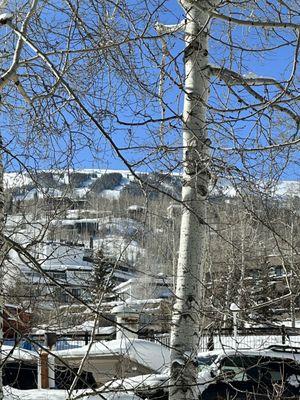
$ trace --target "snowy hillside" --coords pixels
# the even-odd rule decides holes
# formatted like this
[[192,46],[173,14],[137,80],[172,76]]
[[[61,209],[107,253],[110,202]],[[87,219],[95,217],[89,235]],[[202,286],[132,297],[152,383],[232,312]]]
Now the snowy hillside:
[[22,173],[10,172],[4,174],[4,184],[6,189],[11,191],[16,198],[22,200],[30,200],[36,198],[42,198],[46,196],[56,197],[67,196],[75,198],[81,198],[92,192],[107,198],[118,198],[121,190],[133,180],[132,175],[127,171],[99,170],[95,170],[85,169],[87,170],[65,171],[56,170],[54,171],[39,171],[30,173],[26,172]]
[[[90,194],[93,194],[108,199],[118,199],[121,193],[124,192],[134,195],[143,195],[140,184],[130,171],[124,170],[84,169],[79,170],[70,170],[66,171],[56,170],[40,171],[19,173],[15,172],[8,172],[4,174],[4,178],[5,188],[11,191],[15,198],[21,200],[31,200],[35,198],[56,197],[67,196],[73,198],[84,198]],[[181,183],[179,174],[170,175],[158,173],[138,173],[142,180],[151,185],[159,190],[177,197],[180,196]],[[277,197],[294,196],[300,196],[300,182],[296,181],[281,181],[275,185],[270,185],[258,182],[250,188],[250,192],[258,191],[264,193]],[[237,188],[228,180],[223,178],[218,180],[216,185],[211,190],[210,195],[213,197],[217,196],[232,197],[238,196],[239,189],[249,191],[249,188],[242,189],[242,186]],[[149,194],[153,195],[153,189],[146,187]]]

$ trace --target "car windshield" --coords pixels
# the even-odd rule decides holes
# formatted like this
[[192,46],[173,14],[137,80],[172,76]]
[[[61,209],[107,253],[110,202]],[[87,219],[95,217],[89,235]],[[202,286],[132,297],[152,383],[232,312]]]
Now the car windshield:
[[213,363],[216,360],[217,356],[218,355],[210,355],[208,356],[199,356],[198,359],[198,372],[203,372],[203,371],[208,369]]

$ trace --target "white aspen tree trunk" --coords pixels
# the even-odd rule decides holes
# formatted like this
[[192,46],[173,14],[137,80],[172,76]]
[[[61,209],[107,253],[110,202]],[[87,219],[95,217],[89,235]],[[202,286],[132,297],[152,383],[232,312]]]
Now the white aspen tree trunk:
[[227,277],[226,278],[226,285],[224,297],[224,309],[223,320],[222,320],[224,328],[228,328],[227,322],[232,320],[232,316],[229,312],[230,304],[234,301],[231,297],[231,292],[230,290],[234,281],[235,265],[234,253],[233,242],[233,230],[231,226],[230,228],[230,236],[229,238],[230,242],[230,246],[228,252],[229,252],[228,256],[229,260],[227,261],[227,257],[226,256],[226,261],[228,262],[228,266],[225,272]]
[[294,221],[292,220],[291,222],[290,239],[290,289],[292,293],[290,300],[290,306],[291,324],[292,328],[296,328],[296,321],[295,302],[295,294],[296,296],[295,290],[295,286],[294,282],[297,278],[294,269],[294,249],[293,251],[294,245]]
[[243,295],[245,290],[244,286],[245,280],[245,246],[246,234],[245,230],[247,229],[247,225],[245,221],[241,223],[241,235],[240,233],[241,239],[241,256],[240,275],[238,291],[238,297],[237,304],[239,308],[243,308],[244,305],[242,304],[243,300]]
[[[186,43],[185,54],[185,92],[183,116],[183,178],[182,199],[185,205],[182,214],[176,288],[176,301],[173,312],[171,336],[171,376],[170,399],[174,400],[193,399],[198,399],[196,355],[198,351],[200,326],[200,305],[202,298],[203,263],[207,230],[204,220],[205,216],[205,202],[207,195],[210,175],[208,170],[209,158],[206,122],[206,114],[209,86],[207,23],[208,17],[207,13],[197,9],[190,2],[181,2],[187,11],[185,38]],[[202,6],[207,5],[206,1],[202,1]]]

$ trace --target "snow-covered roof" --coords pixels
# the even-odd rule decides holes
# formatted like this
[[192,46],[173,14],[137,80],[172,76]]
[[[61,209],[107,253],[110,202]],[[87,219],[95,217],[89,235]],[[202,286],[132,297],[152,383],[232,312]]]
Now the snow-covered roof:
[[132,205],[128,207],[128,211],[145,211],[146,209],[146,207],[145,206],[137,205]]
[[103,190],[100,194],[100,196],[105,198],[108,199],[118,199],[120,196],[121,188],[123,188],[123,184],[122,186],[115,189],[109,189]]
[[160,276],[156,277],[149,277],[143,276],[141,281],[141,277],[135,277],[125,282],[123,282],[114,288],[115,293],[122,293],[127,291],[131,286],[136,285],[144,286],[157,285],[169,285],[171,286],[173,282],[172,283],[173,278],[171,277]]
[[[85,322],[79,325],[72,327],[72,329],[69,329],[68,332],[72,331],[76,332],[81,331],[92,331],[94,328],[95,321],[91,320],[87,321],[85,321]],[[109,335],[114,333],[116,329],[115,326],[104,326],[106,327],[101,326],[103,327],[97,327],[95,331],[96,334],[103,335]]]
[[157,277],[138,276],[127,281],[121,284],[114,288],[114,292],[119,296],[124,299],[126,298],[143,299],[151,298],[154,299],[171,298],[173,295],[172,287],[173,285],[172,278],[163,276],[164,277],[156,276]]
[[161,299],[144,299],[140,300],[134,299],[127,299],[126,301],[119,304],[114,307],[111,311],[112,314],[132,314],[136,313],[138,314],[144,310],[146,312],[155,311],[159,311],[161,307],[159,307],[163,300]]
[[[83,323],[79,325],[71,327],[72,328],[63,328],[56,326],[52,326],[50,327],[46,325],[42,325],[41,328],[33,328],[32,331],[35,335],[44,335],[46,331],[47,332],[53,332],[61,334],[70,335],[74,333],[89,331],[89,332],[93,330],[94,325],[94,321],[90,320]],[[108,326],[102,327],[103,326],[96,328],[95,333],[95,334],[104,335],[109,335],[115,332],[116,329],[115,326]]]
[[82,218],[78,219],[68,219],[58,220],[54,220],[50,223],[53,225],[63,225],[61,226],[68,225],[78,225],[83,224],[81,225],[88,224],[96,224],[99,222],[99,218]]
[[18,348],[20,347],[13,348],[13,346],[11,346],[3,345],[1,351],[2,357],[7,359],[8,362],[17,361],[21,361],[33,363],[36,363],[38,359],[38,355],[34,352],[29,350]]
[[[89,358],[96,358],[110,355],[113,356],[120,356],[125,357],[155,371],[159,371],[170,362],[170,350],[158,343],[148,341],[140,339],[127,339],[123,338],[117,340],[96,342],[92,346],[89,353]],[[89,346],[84,346],[79,348],[64,350],[53,352],[59,357],[65,360],[68,359],[73,359],[82,358],[88,350]]]
[[[65,400],[69,399],[69,394],[67,390],[47,389],[42,389],[20,390],[13,388],[9,386],[4,386],[4,400]],[[88,390],[80,389],[82,390],[74,390],[73,394],[75,398],[78,396],[84,400],[104,400],[102,399],[111,400],[139,400],[140,398],[133,393],[117,392],[111,392],[99,393]]]
[[122,260],[125,260],[134,265],[136,262],[139,256],[144,255],[145,251],[138,243],[133,240],[129,240],[129,241],[121,236],[117,235],[108,235],[103,238],[98,239],[94,239],[93,243],[94,249],[102,249],[104,253],[107,257],[113,257],[118,258],[121,256]]
[[140,230],[144,229],[143,225],[142,223],[130,218],[119,217],[115,217],[109,216],[110,217],[98,218],[99,225],[99,229],[104,230],[106,230],[110,232],[110,234],[116,234],[129,235],[131,236],[136,234]]
[[43,268],[47,269],[59,266],[60,267],[64,265],[67,266],[72,266],[91,267],[91,263],[82,259],[86,254],[86,249],[82,246],[76,246],[67,244],[65,243],[51,242],[49,243],[41,244],[38,252],[40,260],[43,261]]

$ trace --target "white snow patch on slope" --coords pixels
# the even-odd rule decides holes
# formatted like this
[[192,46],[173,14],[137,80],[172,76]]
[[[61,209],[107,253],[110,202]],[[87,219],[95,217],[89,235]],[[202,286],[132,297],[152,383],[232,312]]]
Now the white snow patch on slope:
[[86,196],[90,191],[90,187],[86,186],[86,187],[79,188],[75,188],[73,191],[75,195],[75,197],[82,198]]
[[115,189],[111,190],[110,190],[106,189],[108,190],[103,190],[100,194],[100,196],[105,198],[108,199],[118,199],[120,195],[120,190]]
[[124,187],[130,183],[130,178],[129,180],[127,176],[125,179],[123,175],[120,185],[119,185],[112,189],[107,189],[102,191],[99,195],[107,199],[118,199],[120,196],[121,191]]
[[275,190],[275,194],[278,196],[283,196],[287,195],[292,196],[300,196],[300,182],[298,181],[280,181],[276,186]]
[[24,186],[28,184],[32,183],[32,180],[28,174],[24,173],[14,172],[10,172],[12,173],[4,173],[4,187],[6,188],[10,188]]

